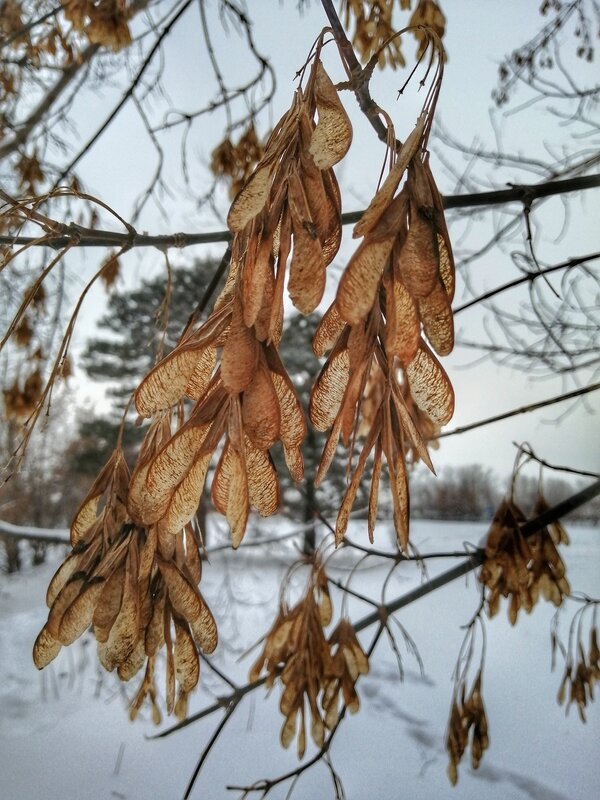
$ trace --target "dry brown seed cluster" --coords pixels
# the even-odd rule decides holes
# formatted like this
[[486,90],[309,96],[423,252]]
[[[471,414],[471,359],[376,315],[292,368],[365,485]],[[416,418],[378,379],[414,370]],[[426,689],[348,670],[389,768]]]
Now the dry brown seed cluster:
[[278,480],[269,450],[280,440],[290,473],[296,481],[304,476],[300,445],[307,431],[301,407],[277,351],[283,325],[283,290],[290,257],[288,290],[295,305],[307,314],[319,303],[325,287],[325,269],[337,252],[341,236],[340,196],[331,166],[346,153],[351,141],[351,127],[336,92],[319,59],[315,58],[305,90],[297,90],[292,107],[278,123],[266,145],[264,156],[232,205],[227,221],[234,234],[229,277],[210,317],[199,329],[186,332],[178,346],[149,373],[135,393],[136,408],[143,417],[163,413],[186,397],[197,402],[186,423],[160,447],[146,447],[135,470],[129,510],[137,524],[160,524],[175,532],[195,514],[210,460],[224,435],[225,441],[212,483],[212,503],[229,521],[234,548],[240,545],[251,506],[265,516],[275,513],[279,504]]
[[9,388],[3,390],[4,412],[7,420],[22,422],[35,412],[41,398],[43,387],[43,380],[39,366],[35,363],[31,364],[32,370],[22,381],[17,377]]
[[131,717],[135,717],[145,698],[149,696],[155,721],[160,721],[153,675],[157,655],[164,647],[166,655],[166,712],[185,715],[188,694],[196,686],[199,676],[198,646],[206,653],[212,652],[217,645],[217,631],[213,617],[197,587],[201,574],[201,562],[194,532],[190,524],[175,535],[161,530],[158,526],[141,527],[133,523],[127,509],[127,498],[130,476],[121,450],[116,449],[85,498],[71,525],[71,552],[51,580],[47,591],[48,619],[36,640],[33,652],[34,663],[40,670],[54,659],[62,647],[71,644],[91,626],[98,645],[98,659],[108,671],[116,670],[120,679],[126,681],[134,677],[146,662],[145,678],[131,706]]
[[259,140],[255,129],[254,122],[251,122],[235,145],[228,136],[212,151],[210,169],[217,178],[228,178],[230,182],[229,194],[232,201],[250,177],[254,169],[264,154],[264,146]]
[[128,25],[128,20],[130,16],[126,0],[74,0],[70,0],[64,6],[63,11],[67,20],[71,22],[75,30],[86,35],[91,43],[105,46],[117,51],[131,44],[131,35]]
[[471,764],[473,769],[477,769],[484,752],[489,746],[487,719],[481,693],[481,670],[479,670],[472,687],[470,695],[466,699],[466,689],[464,681],[457,689],[452,704],[446,742],[446,749],[449,755],[448,775],[452,784],[456,786],[458,779],[458,766],[467,747],[471,747]]
[[[351,127],[336,91],[316,54],[306,85],[272,133],[257,168],[232,205],[228,219],[233,235],[230,275],[209,319],[199,327],[189,326],[177,347],[146,376],[134,395],[139,415],[153,417],[131,477],[118,448],[76,515],[71,531],[73,550],[51,583],[48,599],[50,616],[34,647],[34,660],[40,669],[91,625],[98,641],[100,661],[126,681],[147,662],[145,677],[131,708],[134,717],[147,696],[158,716],[154,671],[157,652],[165,645],[167,664],[166,704],[168,712],[184,713],[187,695],[198,681],[199,666],[196,645],[209,653],[216,645],[216,626],[198,590],[200,563],[190,521],[195,514],[212,457],[223,442],[212,483],[212,503],[229,521],[234,548],[242,541],[251,505],[264,515],[274,514],[280,504],[277,476],[269,451],[276,441],[282,442],[288,468],[296,481],[304,476],[300,444],[307,430],[301,406],[277,352],[283,321],[283,290],[289,263],[288,289],[294,303],[304,312],[312,311],[323,295],[326,268],[336,254],[341,237],[340,193],[331,167],[345,154],[351,142]],[[196,402],[183,425],[183,399]],[[171,432],[172,407],[177,407],[178,430]]]
[[318,559],[313,566],[306,593],[291,609],[282,601],[277,619],[267,635],[263,651],[251,669],[249,679],[253,681],[257,680],[263,669],[267,670],[267,686],[272,688],[278,676],[284,688],[280,701],[280,709],[285,719],[280,736],[282,745],[287,748],[298,732],[297,750],[299,759],[303,757],[306,746],[306,713],[310,714],[310,734],[317,747],[323,747],[326,731],[334,728],[339,718],[340,696],[348,709],[354,713],[359,709],[359,700],[355,690],[355,684],[360,674],[368,674],[368,660],[358,641],[350,620],[342,618],[328,639],[323,629],[331,623],[332,609],[326,573]]
[[[341,6],[346,30],[350,29],[352,20],[354,20],[355,27],[352,39],[352,43],[364,63],[370,59],[394,33],[393,20],[393,11],[397,0],[342,0]],[[403,67],[406,63],[401,51],[400,40],[397,38],[384,50],[378,54],[378,63],[381,69],[387,64],[392,68]],[[403,9],[410,7],[410,0],[402,0],[401,5]]]
[[108,290],[114,287],[120,275],[120,263],[119,258],[114,254],[110,254],[105,260],[101,268],[99,276],[103,283],[106,290]]
[[417,57],[419,57],[424,53],[427,46],[427,36],[423,29],[426,27],[434,31],[438,35],[440,39],[444,36],[446,24],[446,18],[436,0],[419,0],[419,1],[409,21],[409,25],[415,28],[414,35],[419,43],[419,47]]
[[[364,62],[376,57],[378,65],[382,68],[387,64],[392,68],[405,67],[405,60],[401,50],[400,38],[395,38],[388,42],[396,30],[393,19],[394,7],[399,5],[402,10],[409,10],[412,5],[411,0],[368,0],[342,0],[341,5],[345,27],[349,29],[353,20],[355,25],[352,42]],[[418,0],[408,23],[419,44],[418,57],[420,57],[427,47],[427,37],[418,26],[427,26],[436,32],[441,39],[445,31],[445,17],[436,0]]]
[[[49,620],[35,644],[34,659],[41,668],[91,624],[99,642],[101,662],[127,680],[147,661],[145,677],[131,708],[134,717],[147,696],[158,716],[154,671],[157,652],[165,645],[167,664],[167,710],[184,714],[187,694],[197,684],[199,667],[195,644],[208,652],[216,645],[216,628],[196,586],[200,576],[198,552],[190,522],[196,512],[211,460],[219,453],[211,488],[214,506],[228,520],[234,548],[242,542],[251,506],[264,516],[275,513],[279,504],[278,478],[269,450],[280,441],[291,476],[298,481],[304,476],[300,446],[307,432],[302,408],[277,351],[283,327],[284,285],[298,311],[310,314],[323,298],[326,269],[338,251],[341,238],[341,199],[333,168],[351,146],[352,129],[337,92],[319,59],[325,31],[319,39],[290,108],[275,127],[255,168],[232,204],[227,221],[233,235],[228,278],[209,318],[200,326],[194,316],[175,349],[149,372],[134,394],[138,413],[152,418],[131,477],[118,450],[97,480],[72,525],[73,551],[53,581]],[[420,458],[431,466],[420,425],[426,436],[450,419],[454,401],[451,384],[430,348],[444,356],[453,346],[451,303],[454,287],[454,269],[441,200],[429,168],[426,145],[441,79],[441,47],[433,40],[438,53],[436,76],[415,130],[391,160],[391,171],[354,231],[364,237],[342,280],[335,303],[326,314],[313,342],[317,355],[334,348],[312,392],[310,414],[317,429],[332,428],[319,470],[319,481],[326,472],[340,437],[350,448],[350,462],[361,425],[367,436],[340,510],[336,539],[340,542],[371,450],[375,452],[369,507],[369,534],[373,536],[383,455],[391,473],[396,528],[402,548],[408,546],[408,497],[405,458]],[[282,608],[264,658],[271,669],[283,668],[285,722],[283,740],[293,739],[298,714],[302,720],[299,747],[305,748],[304,695],[308,699],[314,740],[318,743],[337,718],[340,694],[351,711],[359,705],[353,684],[369,666],[349,623],[344,620],[327,640],[322,628],[329,623],[327,580],[316,566],[313,587],[297,608]],[[361,412],[366,386],[374,388]],[[174,410],[178,429],[170,429]],[[390,144],[396,138],[389,122]],[[406,171],[406,185],[397,192]]]
[[588,703],[594,700],[594,684],[600,682],[600,649],[598,643],[597,628],[593,626],[590,632],[589,652],[587,658],[581,641],[578,642],[575,661],[571,656],[568,657],[563,678],[560,687],[557,700],[562,705],[566,698],[567,686],[569,689],[569,697],[567,705],[567,710],[574,701],[577,705],[581,721],[586,722],[585,709]]
[[[544,528],[526,539],[519,528],[527,519],[512,499],[504,499],[496,513],[487,536],[484,560],[478,579],[490,590],[487,598],[489,615],[494,616],[499,610],[501,596],[510,597],[509,620],[514,625],[521,607],[529,614],[541,596],[560,607],[564,596],[569,595],[570,589],[565,573],[565,567],[556,547],[557,543],[568,542],[568,537],[560,524],[555,523],[548,528]],[[535,509],[539,513],[548,508],[544,499],[540,497]]]
[[[331,428],[316,481],[321,482],[333,458],[339,439],[350,448],[350,463],[359,431],[366,437],[339,512],[336,527],[336,542],[341,541],[370,453],[375,451],[369,507],[369,536],[373,536],[382,454],[387,460],[394,507],[394,520],[399,545],[405,550],[408,545],[408,488],[405,458],[410,451],[432,468],[424,438],[450,420],[455,403],[451,383],[431,349],[444,356],[452,350],[454,339],[451,305],[454,291],[454,267],[441,199],[430,170],[425,146],[429,128],[428,114],[424,113],[399,152],[392,169],[355,228],[354,235],[364,237],[342,276],[334,303],[325,314],[312,343],[317,356],[332,350],[312,391],[309,411],[312,424],[318,431]],[[366,409],[371,423],[365,431],[363,407],[365,392],[371,394]],[[415,405],[420,409],[419,428],[411,411]],[[405,171],[408,176],[405,186],[396,194]]]

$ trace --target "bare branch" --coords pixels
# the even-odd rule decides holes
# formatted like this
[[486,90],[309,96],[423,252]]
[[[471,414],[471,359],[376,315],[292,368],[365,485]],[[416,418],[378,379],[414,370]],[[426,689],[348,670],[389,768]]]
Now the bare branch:
[[434,438],[438,439],[459,434],[503,420],[517,415],[531,412],[541,408],[576,398],[600,389],[600,383],[593,384],[558,396],[531,404],[482,420],[455,429],[450,431],[442,432]]
[[[362,631],[376,623],[380,623],[390,615],[429,594],[476,569],[482,563],[484,552],[483,548],[478,548],[461,563],[401,596],[380,606],[377,610],[358,620],[353,626],[356,632]],[[600,479],[561,502],[521,526],[521,532],[526,538],[600,495]],[[264,677],[245,685],[220,698],[214,703],[175,725],[150,738],[163,738],[208,716],[220,709],[228,707],[264,684],[268,678]]]
[[[161,250],[172,247],[183,248],[194,245],[230,241],[232,237],[230,231],[217,231],[205,233],[179,233],[156,236],[134,232],[133,234],[91,229],[72,222],[66,228],[73,231],[72,235],[63,233],[58,236],[48,236],[41,240],[37,237],[0,235],[0,245],[24,245],[49,246],[57,249],[63,247],[76,236],[76,247],[105,247],[122,246],[126,244],[128,248],[143,247],[154,247]],[[442,198],[445,209],[454,208],[483,207],[516,202],[530,202],[536,199],[600,187],[600,174],[596,174],[563,180],[545,182],[537,184],[525,184],[515,185],[508,189],[470,194],[447,195]],[[364,210],[342,214],[342,224],[346,225],[355,223],[362,217]]]

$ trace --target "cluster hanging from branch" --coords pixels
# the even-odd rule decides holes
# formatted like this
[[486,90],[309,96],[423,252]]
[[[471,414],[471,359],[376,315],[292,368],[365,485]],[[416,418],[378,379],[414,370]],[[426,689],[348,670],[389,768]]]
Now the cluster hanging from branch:
[[[293,480],[303,479],[302,443],[308,430],[301,405],[278,352],[284,320],[284,287],[299,312],[309,315],[323,299],[327,268],[339,250],[341,239],[341,194],[332,168],[346,155],[352,140],[351,123],[320,57],[327,28],[316,42],[291,105],[275,127],[256,166],[231,205],[227,222],[233,235],[228,276],[211,314],[203,323],[193,316],[175,348],[146,375],[133,396],[139,416],[151,419],[131,476],[118,446],[72,523],[73,550],[51,583],[49,620],[37,640],[33,657],[40,668],[92,624],[103,664],[127,681],[146,663],[146,674],[131,708],[134,716],[147,696],[156,708],[155,657],[164,644],[167,658],[166,710],[184,713],[186,696],[199,679],[194,643],[208,653],[216,644],[215,624],[196,586],[199,579],[198,552],[192,524],[211,463],[216,460],[211,489],[213,505],[228,520],[233,548],[244,538],[251,507],[267,517],[279,508],[279,482],[271,451],[279,442]],[[453,347],[452,301],[455,269],[441,202],[429,165],[427,143],[442,78],[443,50],[436,33],[428,33],[431,54],[426,76],[434,73],[421,115],[404,144],[398,146],[393,123],[384,111],[377,112],[387,127],[390,170],[354,231],[363,239],[346,267],[334,302],[317,330],[313,349],[318,356],[332,350],[312,391],[309,416],[316,430],[330,430],[316,481],[321,481],[335,455],[340,437],[348,450],[348,487],[337,519],[336,544],[341,543],[360,481],[374,450],[369,509],[369,535],[373,537],[383,455],[390,472],[397,540],[404,552],[409,546],[407,460],[421,459],[432,468],[424,439],[451,418],[454,402],[451,384],[434,354],[447,355]],[[316,710],[315,686],[308,693],[315,742],[323,739],[319,731],[333,722],[340,692],[346,704],[355,707],[354,681],[366,667],[353,632],[343,620],[321,650],[322,713]],[[293,728],[300,705],[292,703],[285,717]],[[297,686],[299,677],[289,666],[290,686]],[[357,465],[352,467],[354,450],[361,448]]]
[[91,488],[75,516],[70,531],[72,551],[53,577],[47,590],[48,620],[36,640],[33,652],[34,663],[40,670],[56,657],[62,646],[70,645],[90,627],[96,639],[100,663],[109,671],[116,670],[120,680],[129,681],[146,664],[145,676],[131,707],[131,717],[135,717],[146,696],[150,697],[155,723],[160,721],[154,678],[156,655],[164,648],[166,656],[166,709],[182,718],[186,716],[188,695],[197,685],[199,677],[198,648],[209,654],[217,646],[217,629],[212,615],[198,588],[202,573],[198,539],[192,525],[187,524],[174,534],[157,526],[141,527],[133,523],[126,507],[130,477],[122,450],[117,447]]
[[[285,719],[280,736],[282,745],[287,748],[298,732],[297,750],[299,759],[304,756],[306,745],[306,714],[311,714],[310,734],[317,747],[323,747],[326,731],[332,731],[338,723],[341,698],[345,707],[353,713],[359,711],[359,700],[354,687],[359,676],[369,672],[368,659],[356,637],[354,629],[349,619],[342,617],[328,638],[324,630],[332,621],[332,606],[325,568],[318,553],[314,557],[306,590],[302,598],[291,608],[282,596],[278,616],[266,636],[264,648],[250,671],[249,680],[256,681],[265,667],[267,671],[266,686],[271,688],[279,678],[284,688],[279,707]],[[283,596],[290,576],[299,565],[290,567],[287,580],[282,585]]]
[[[508,613],[512,626],[517,622],[518,611],[522,608],[530,614],[540,596],[557,606],[561,605],[564,596],[569,596],[570,590],[563,562],[556,545],[569,543],[568,535],[560,523],[556,522],[525,539],[519,527],[527,520],[525,516],[510,497],[502,502],[495,515],[487,537],[484,560],[479,578],[489,591],[487,599],[489,616],[493,616],[498,613],[502,596],[511,598]],[[550,507],[540,493],[534,511],[540,515]]]

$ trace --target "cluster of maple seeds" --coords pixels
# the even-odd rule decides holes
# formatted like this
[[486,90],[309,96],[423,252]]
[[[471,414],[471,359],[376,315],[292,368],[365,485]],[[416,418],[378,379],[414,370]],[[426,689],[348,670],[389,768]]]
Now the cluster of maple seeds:
[[[494,616],[499,610],[501,597],[511,597],[508,612],[510,622],[514,625],[521,607],[529,614],[541,596],[558,607],[570,592],[564,564],[557,549],[558,544],[568,544],[568,537],[560,522],[555,522],[525,539],[519,527],[526,521],[524,514],[511,499],[504,499],[497,511],[487,536],[483,565],[478,578],[490,590],[487,599],[489,616]],[[538,515],[550,508],[541,494],[536,504],[534,513]]]
[[[399,38],[393,38],[394,30],[393,19],[394,7],[398,4],[397,0],[342,0],[341,6],[346,29],[350,29],[351,21],[355,26],[351,42],[365,63],[372,57],[382,69],[387,64],[392,68],[406,66]],[[429,26],[442,38],[445,30],[445,18],[436,0],[418,0],[408,24],[420,44],[418,56],[426,49],[427,38],[416,26]],[[413,0],[400,0],[399,4],[402,10],[410,10]]]
[[329,78],[317,57],[304,90],[298,90],[291,109],[283,116],[266,144],[264,156],[231,207],[227,222],[234,233],[230,273],[209,319],[197,329],[186,332],[177,347],[149,373],[135,393],[136,408],[143,417],[164,414],[185,397],[197,402],[185,424],[166,442],[155,435],[156,424],[151,427],[134,473],[131,509],[134,520],[146,524],[167,518],[173,532],[194,515],[211,459],[222,438],[226,437],[212,482],[212,503],[229,521],[234,548],[242,541],[251,505],[265,516],[275,513],[279,504],[278,479],[269,451],[278,440],[282,444],[288,469],[296,481],[304,476],[300,445],[307,431],[302,408],[277,351],[283,324],[283,288],[289,270],[288,289],[293,302],[304,313],[310,313],[320,302],[325,286],[325,269],[337,252],[341,238],[340,197],[332,166],[346,153],[351,141],[351,126]]
[[121,50],[131,43],[131,34],[128,24],[131,13],[125,0],[103,0],[99,2],[92,0],[70,0],[64,4],[63,10],[66,18],[77,32],[84,34],[91,43],[105,46],[115,51]]
[[[156,653],[156,613],[162,619],[167,655],[167,709],[174,710],[174,680],[179,680],[182,703],[198,677],[198,663],[187,646],[194,641],[207,652],[217,643],[213,619],[193,583],[199,572],[191,525],[213,456],[221,448],[211,487],[213,505],[229,522],[233,547],[241,544],[251,507],[266,517],[279,508],[279,480],[269,450],[280,441],[291,477],[298,482],[304,476],[300,446],[307,432],[302,408],[277,350],[282,334],[284,284],[296,308],[307,315],[319,305],[325,288],[325,271],[338,251],[341,239],[340,193],[332,167],[346,154],[353,136],[349,120],[319,57],[323,36],[318,42],[305,88],[298,88],[291,107],[274,128],[257,167],[233,203],[227,219],[233,235],[229,275],[211,314],[201,326],[192,320],[174,350],[151,370],[134,394],[139,416],[152,418],[131,477],[118,448],[78,513],[72,531],[86,521],[85,534],[74,535],[73,551],[51,584],[49,620],[35,645],[34,658],[40,668],[91,624],[99,641],[101,662],[127,680],[147,661],[146,675],[132,708],[134,714],[147,695],[155,707],[154,669]],[[323,479],[340,438],[353,449],[360,428],[367,436],[339,513],[336,539],[340,542],[369,454],[375,449],[368,532],[373,535],[383,454],[390,468],[396,529],[401,547],[408,545],[408,496],[405,459],[409,453],[431,465],[424,439],[413,417],[417,406],[424,429],[434,430],[449,419],[453,406],[452,386],[421,334],[421,328],[438,355],[448,353],[453,341],[450,307],[454,286],[453,265],[441,200],[430,172],[425,146],[432,117],[427,111],[395,157],[391,170],[354,232],[365,238],[348,266],[336,299],[317,331],[313,347],[318,356],[334,348],[312,392],[309,417],[318,430],[332,426],[317,478]],[[337,644],[339,656],[325,661],[321,675],[327,675],[325,714],[331,717],[340,690],[354,708],[353,683],[364,665],[349,624],[340,623],[329,645]],[[395,194],[407,169],[407,186]],[[185,400],[195,403],[185,420]],[[361,668],[349,667],[351,651]],[[174,408],[178,427],[171,431]],[[361,407],[366,389],[371,400]],[[102,512],[95,514],[104,494]]]
[[[44,387],[41,366],[44,360],[44,352],[36,336],[39,320],[44,316],[46,309],[46,291],[42,285],[30,287],[25,294],[30,296],[30,301],[10,335],[11,341],[23,351],[19,369],[11,385],[2,391],[4,403],[4,412],[7,419],[21,422],[34,413],[40,401]],[[70,361],[65,359],[63,367],[56,377],[66,379],[71,373]]]
[[[441,199],[430,170],[425,146],[430,118],[424,113],[400,150],[393,167],[353,231],[364,238],[342,275],[335,300],[323,317],[312,344],[317,355],[331,351],[313,389],[309,409],[312,425],[319,430],[331,429],[316,479],[319,484],[329,467],[340,438],[350,450],[349,464],[359,431],[366,431],[365,440],[338,515],[336,526],[336,542],[341,541],[370,454],[374,449],[374,455],[368,519],[369,535],[372,540],[377,511],[377,494],[383,454],[387,461],[394,508],[395,527],[400,547],[407,549],[409,509],[406,458],[409,450],[433,469],[423,435],[432,435],[451,418],[454,407],[454,394],[449,379],[422,335],[439,355],[446,355],[452,350],[454,339],[451,303],[454,292],[454,267]],[[409,177],[401,190],[396,193],[405,171]],[[370,402],[362,404],[366,392]],[[414,408],[421,410],[415,419]]]
[[267,671],[266,685],[271,688],[278,677],[284,687],[280,701],[280,710],[285,718],[280,737],[282,745],[287,749],[298,731],[297,748],[299,759],[304,756],[306,745],[306,715],[310,714],[310,734],[317,747],[323,747],[326,731],[334,729],[339,719],[341,699],[345,707],[354,714],[359,708],[359,699],[355,689],[357,678],[369,672],[368,659],[357,639],[353,626],[347,618],[341,618],[331,635],[327,638],[324,630],[332,621],[332,607],[325,569],[317,556],[312,567],[305,595],[291,608],[282,601],[277,619],[266,636],[263,650],[250,671],[249,680],[256,681],[265,667]]
[[157,655],[164,648],[166,659],[166,681],[165,698],[167,711],[183,718],[187,711],[187,697],[197,684],[199,677],[198,647],[206,653],[212,652],[217,645],[217,630],[213,617],[198,588],[201,575],[201,562],[196,536],[191,525],[187,525],[175,535],[165,532],[157,526],[141,527],[133,523],[126,508],[130,476],[121,449],[116,449],[85,498],[72,523],[70,531],[72,551],[52,578],[47,591],[48,619],[36,640],[33,652],[34,663],[40,670],[56,657],[62,646],[70,645],[90,627],[97,641],[99,661],[109,671],[116,670],[120,680],[129,681],[146,665],[145,676],[130,708],[133,720],[147,696],[150,700],[154,721],[160,721],[154,673]]
[[578,641],[577,646],[576,657],[569,656],[566,663],[565,670],[558,694],[558,701],[561,706],[565,701],[568,686],[569,692],[567,711],[571,704],[576,703],[581,720],[586,722],[585,710],[588,703],[594,699],[594,685],[600,681],[600,650],[598,642],[597,628],[593,625],[590,631],[589,650],[587,657],[582,642]]
[[456,785],[458,781],[458,766],[466,750],[470,745],[472,769],[477,769],[484,752],[489,746],[487,719],[481,693],[481,670],[479,670],[474,681],[469,698],[466,697],[466,689],[464,681],[457,687],[452,704],[450,718],[446,740],[446,749],[449,755],[448,775],[452,784]]
[[231,140],[231,136],[227,136],[211,153],[211,170],[216,178],[229,178],[229,195],[232,200],[237,196],[251,175],[256,165],[264,155],[264,147],[259,139],[253,122],[251,122],[235,145]]

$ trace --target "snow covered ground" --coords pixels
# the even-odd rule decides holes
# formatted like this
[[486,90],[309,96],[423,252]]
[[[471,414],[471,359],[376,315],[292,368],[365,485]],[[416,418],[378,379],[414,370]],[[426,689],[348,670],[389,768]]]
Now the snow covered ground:
[[[405,678],[400,682],[395,658],[383,636],[373,657],[371,673],[358,682],[362,711],[346,719],[335,738],[330,755],[350,800],[381,798],[420,798],[586,800],[600,796],[600,703],[588,707],[588,724],[582,724],[574,707],[567,716],[555,700],[562,673],[562,661],[550,672],[550,622],[555,609],[542,602],[530,616],[521,616],[515,629],[508,624],[505,611],[489,622],[483,692],[490,728],[490,746],[478,771],[472,771],[465,755],[456,789],[447,782],[444,737],[452,690],[452,672],[464,633],[459,626],[467,623],[478,603],[478,591],[472,576],[442,588],[402,610],[397,616],[416,642],[426,667],[422,677],[413,658],[404,651]],[[181,798],[198,757],[221,717],[218,713],[160,741],[147,739],[157,731],[146,717],[131,725],[126,714],[126,693],[133,694],[97,667],[92,643],[81,642],[63,652],[42,674],[31,663],[31,646],[46,617],[45,587],[62,555],[60,547],[53,548],[49,563],[17,575],[0,575],[0,797],[4,800],[168,800]],[[236,658],[271,625],[280,578],[294,555],[289,543],[215,555],[203,574],[202,588],[219,622],[221,643],[214,662],[242,684],[254,655],[237,664]],[[225,788],[275,776],[297,765],[294,748],[283,752],[279,744],[278,688],[268,698],[261,688],[242,702],[203,768],[191,797],[207,800],[241,796]],[[569,526],[572,544],[563,551],[572,588],[600,597],[600,530]],[[422,552],[461,547],[464,541],[477,542],[487,527],[483,524],[414,522],[411,536]],[[303,773],[292,796],[298,800],[335,797],[330,774],[322,763]],[[377,598],[388,567],[373,563],[355,574],[352,585],[359,592]],[[192,714],[227,690],[204,664],[202,688],[192,697]],[[388,586],[388,600],[418,584],[422,578],[413,564],[399,566]],[[348,553],[333,558],[331,575],[344,579],[350,562]],[[578,604],[570,601],[560,616],[563,639]],[[371,611],[360,600],[348,604],[354,619]],[[449,562],[429,561],[430,576],[449,567]],[[349,536],[359,543],[366,538],[357,523]],[[285,798],[289,783],[274,789],[271,798]],[[375,542],[382,550],[387,544],[385,531]],[[366,648],[374,631],[360,634]]]

